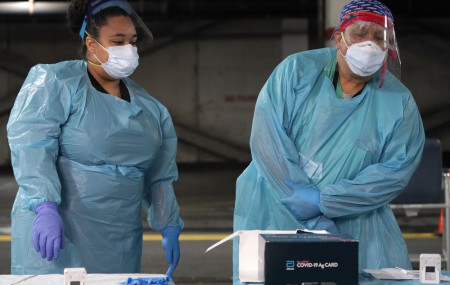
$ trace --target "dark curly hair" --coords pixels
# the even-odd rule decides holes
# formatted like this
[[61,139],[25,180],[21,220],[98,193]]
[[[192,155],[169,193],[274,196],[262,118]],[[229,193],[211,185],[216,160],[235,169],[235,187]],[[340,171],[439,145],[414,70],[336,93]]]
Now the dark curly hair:
[[[79,37],[79,33],[83,23],[85,17],[88,12],[88,8],[91,0],[74,0],[70,2],[67,12],[67,17],[69,28],[75,35]],[[112,17],[121,16],[129,16],[124,10],[118,7],[109,7],[92,16],[87,18],[86,29],[89,33],[89,34],[95,38],[99,38],[99,30],[102,26],[106,25],[108,19]],[[84,39],[85,39],[86,35],[83,35],[81,49],[80,53],[82,57],[85,57],[87,49]]]

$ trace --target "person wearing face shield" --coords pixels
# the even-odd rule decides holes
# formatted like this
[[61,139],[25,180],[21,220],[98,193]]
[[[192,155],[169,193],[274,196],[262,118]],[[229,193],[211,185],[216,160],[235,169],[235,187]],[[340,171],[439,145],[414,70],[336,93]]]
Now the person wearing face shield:
[[128,78],[138,66],[138,49],[152,41],[152,34],[126,0],[74,0],[69,4],[68,17],[71,30],[82,38],[82,60],[66,61],[54,64],[38,64],[31,69],[16,99],[7,126],[7,131],[14,173],[19,188],[12,211],[11,274],[62,274],[67,267],[85,267],[88,273],[132,273],[140,271],[143,230],[140,211],[145,210],[150,227],[162,234],[162,246],[166,254],[166,260],[170,265],[166,274],[172,276],[180,258],[179,235],[183,225],[172,184],[178,176],[175,160],[177,139],[168,110],[140,86]]
[[[417,106],[411,93],[399,80],[400,60],[394,30],[394,19],[389,9],[383,4],[374,0],[354,0],[343,7],[339,25],[334,34],[336,48],[326,48],[302,52],[289,56],[278,65],[261,90],[256,103],[250,141],[252,161],[237,180],[234,219],[234,230],[293,230],[297,229],[326,230],[331,233],[343,233],[359,240],[359,270],[392,267],[411,268],[407,247],[389,204],[402,190],[419,164],[425,139],[423,126]],[[233,284],[241,284],[238,275],[238,239],[233,244]]]

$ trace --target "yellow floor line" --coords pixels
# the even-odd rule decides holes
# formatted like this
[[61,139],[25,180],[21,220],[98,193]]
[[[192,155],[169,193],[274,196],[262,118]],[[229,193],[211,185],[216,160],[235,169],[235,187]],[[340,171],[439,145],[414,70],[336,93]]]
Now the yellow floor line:
[[[226,234],[184,234],[180,235],[180,240],[185,241],[215,241],[220,240],[229,235]],[[157,234],[144,234],[143,236],[143,240],[146,241],[156,241],[161,240],[161,235]],[[11,236],[9,235],[0,235],[0,242],[7,242],[11,241]]]
[[[227,234],[181,234],[179,239],[182,241],[217,241],[222,239],[228,236]],[[143,236],[143,240],[146,241],[154,241],[161,240],[161,235],[155,234],[144,234]]]
[[7,242],[11,241],[11,239],[10,235],[0,235],[0,242],[9,241]]
[[404,239],[436,239],[440,237],[433,233],[404,233],[402,234]]
[[[228,236],[228,234],[183,234],[179,236],[181,241],[218,241]],[[433,233],[403,233],[404,239],[435,239],[440,238]],[[160,241],[162,237],[158,234],[143,234],[143,241]],[[11,242],[11,235],[0,235],[0,242]]]

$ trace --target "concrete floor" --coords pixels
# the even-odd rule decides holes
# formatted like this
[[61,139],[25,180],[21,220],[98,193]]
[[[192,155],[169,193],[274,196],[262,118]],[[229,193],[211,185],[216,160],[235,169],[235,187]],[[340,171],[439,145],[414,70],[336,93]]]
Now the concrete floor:
[[[222,237],[232,232],[232,225],[235,181],[245,167],[244,165],[199,165],[191,166],[179,165],[179,180],[175,184],[175,190],[180,207],[180,212],[185,222],[185,229],[180,242],[181,250],[181,259],[174,276],[175,285],[192,285],[209,284],[220,285],[231,284],[232,268],[232,243],[228,242],[208,253],[203,252]],[[439,253],[441,246],[441,238],[437,235],[411,235],[411,233],[423,232],[431,233],[437,230],[439,219],[439,211],[428,211],[419,217],[408,219],[400,212],[396,213],[400,225],[405,234],[408,247],[411,254],[426,253]],[[9,216],[13,201],[17,190],[17,186],[9,169],[3,169],[0,173],[0,235],[10,235],[10,220]],[[161,247],[160,240],[153,240],[157,235],[149,229],[144,219],[145,235],[151,240],[145,240],[144,243],[141,272],[148,273],[164,273],[167,269],[164,259],[164,253]],[[0,240],[0,274],[10,274],[10,242]]]

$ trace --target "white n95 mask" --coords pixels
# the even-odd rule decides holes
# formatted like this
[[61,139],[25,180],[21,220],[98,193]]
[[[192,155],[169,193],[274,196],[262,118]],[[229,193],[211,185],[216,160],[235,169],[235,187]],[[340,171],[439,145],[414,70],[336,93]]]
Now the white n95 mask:
[[119,46],[113,46],[105,48],[100,44],[98,44],[105,49],[109,56],[107,62],[102,63],[94,53],[94,55],[101,64],[107,74],[116,79],[122,79],[127,77],[132,74],[139,64],[139,56],[137,52],[137,48],[130,44]]
[[[377,44],[371,41],[366,41],[357,43],[347,46],[347,53],[345,56],[341,54],[346,60],[352,72],[360,76],[364,77],[369,76],[375,73],[383,64],[386,58],[387,50],[383,51]],[[344,37],[344,43],[347,44]]]

